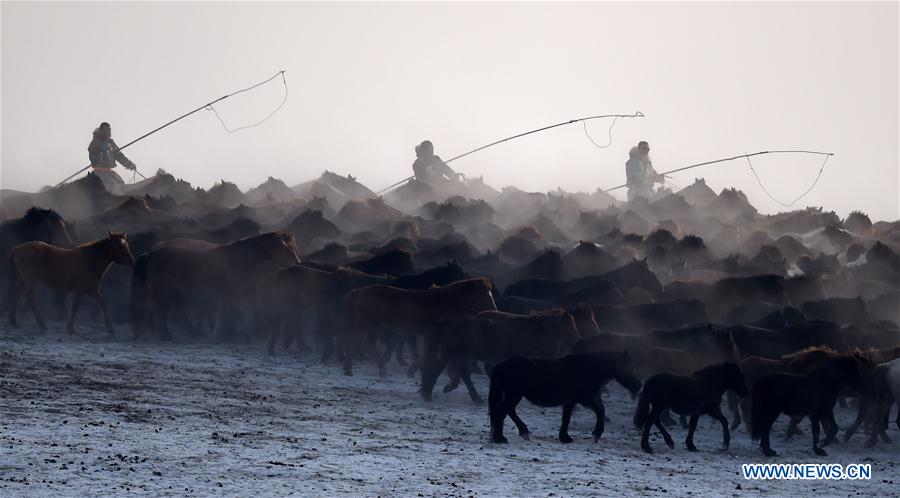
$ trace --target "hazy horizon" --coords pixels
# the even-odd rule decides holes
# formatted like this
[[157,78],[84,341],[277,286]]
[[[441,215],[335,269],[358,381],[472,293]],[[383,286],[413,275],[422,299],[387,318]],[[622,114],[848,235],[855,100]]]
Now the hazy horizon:
[[[438,155],[448,158],[506,136],[574,118],[598,114],[643,112],[647,117],[617,121],[609,148],[597,150],[577,123],[503,144],[452,163],[454,168],[498,188],[511,184],[530,191],[592,191],[622,184],[628,150],[639,140],[649,140],[657,170],[763,150],[801,149],[834,152],[817,186],[793,208],[820,206],[845,216],[852,210],[863,210],[874,219],[900,220],[900,80],[898,3],[334,3],[2,3],[0,178],[1,188],[32,191],[58,182],[88,163],[86,147],[99,122],[110,121],[116,141],[121,145],[206,102],[285,70],[290,93],[283,109],[262,126],[227,135],[212,113],[203,110],[124,151],[147,177],[162,168],[204,189],[225,178],[247,191],[272,176],[294,185],[317,177],[323,170],[352,175],[375,191],[410,175],[416,143],[430,138]],[[753,164],[769,191],[780,200],[791,200],[809,187],[821,165],[821,156],[788,155],[754,157]],[[743,160],[674,175],[673,182],[682,187],[702,176],[717,193],[730,185],[742,190],[763,213],[785,210],[767,198]],[[255,122],[269,113],[282,99],[283,86],[275,82],[216,106],[231,128]],[[597,143],[606,144],[609,121],[591,121],[588,127]],[[119,172],[128,182],[132,174],[120,167]]]

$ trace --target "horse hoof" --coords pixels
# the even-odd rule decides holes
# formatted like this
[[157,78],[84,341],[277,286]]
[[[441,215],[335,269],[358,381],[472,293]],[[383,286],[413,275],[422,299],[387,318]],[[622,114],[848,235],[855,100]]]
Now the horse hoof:
[[647,444],[642,444],[641,447],[643,451],[649,454],[652,454],[653,452],[652,448]]
[[665,442],[667,446],[671,449],[673,449],[675,448],[675,444],[673,440],[666,440]]
[[778,455],[779,454],[775,451],[770,449],[768,450],[763,450],[764,455],[768,457],[777,457]]
[[889,444],[893,443],[893,440],[886,434],[885,433],[881,433],[880,437],[881,437],[882,442]]
[[596,443],[601,439],[602,435],[602,433],[597,433],[599,434],[593,434],[593,442]]
[[837,438],[833,437],[828,437],[823,441],[822,446],[827,446],[830,444],[838,442]]
[[692,443],[691,445],[687,445],[686,447],[688,450],[689,451],[693,452],[697,452],[698,450]]
[[731,424],[730,429],[730,430],[734,431],[735,430],[740,426],[741,422],[740,420],[736,420]]
[[873,447],[876,443],[877,441],[878,440],[874,438],[866,441],[864,445],[864,448],[868,449]]
[[559,441],[564,444],[568,444],[572,442],[573,442],[573,440],[569,435],[563,434],[559,436]]
[[816,455],[821,456],[826,456],[828,455],[826,451],[824,449],[820,448],[815,448],[814,451]]
[[492,443],[501,444],[508,444],[508,439],[504,436],[495,437],[497,436],[491,438]]
[[483,405],[484,404],[484,400],[479,396],[477,397],[473,397],[472,399],[473,403],[479,406]]
[[526,432],[520,432],[519,434],[522,439],[528,441],[530,440],[530,432]]

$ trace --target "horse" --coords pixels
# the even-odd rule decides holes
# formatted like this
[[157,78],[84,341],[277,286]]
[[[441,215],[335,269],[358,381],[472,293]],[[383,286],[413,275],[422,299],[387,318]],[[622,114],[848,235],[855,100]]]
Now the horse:
[[[858,355],[838,353],[825,346],[813,346],[790,354],[784,355],[778,359],[764,358],[752,356],[741,360],[740,365],[745,377],[747,384],[751,389],[760,379],[775,373],[783,373],[804,374],[816,367],[830,361],[841,358],[852,358],[859,363],[861,367],[870,363]],[[729,396],[729,407],[735,415],[735,419],[732,429],[739,427],[742,416],[750,425],[751,400],[746,398],[740,402]],[[793,418],[787,433],[788,438],[797,432],[796,426],[799,420]]]
[[[870,386],[871,396],[875,409],[871,411],[870,420],[872,427],[869,438],[865,445],[867,449],[877,442],[879,434],[885,442],[892,442],[886,433],[891,406],[895,403],[900,404],[900,357],[889,362],[878,365],[872,373]],[[900,410],[898,410],[896,425],[900,430]]]
[[813,451],[820,456],[828,455],[819,445],[820,420],[826,428],[826,440],[832,440],[839,429],[832,413],[841,387],[862,385],[863,379],[857,361],[849,356],[828,361],[805,374],[774,373],[757,381],[752,390],[751,435],[753,441],[759,440],[762,453],[767,456],[778,456],[776,452],[771,448],[769,438],[772,425],[781,413],[794,417],[809,416],[813,441]]
[[634,287],[640,288],[654,295],[658,295],[662,293],[663,289],[658,279],[647,263],[645,258],[641,260],[635,259],[621,267],[603,274],[600,277],[613,283],[623,293]]
[[[432,389],[438,377],[448,363],[452,363],[454,372],[451,383],[444,387],[444,392],[450,392],[458,386],[460,378],[464,381],[472,400],[479,405],[482,401],[470,377],[470,359],[494,362],[517,356],[542,357],[552,358],[569,351],[580,338],[576,323],[572,315],[564,310],[551,310],[520,315],[498,311],[483,311],[473,316],[465,316],[441,325],[433,337],[427,339],[426,355],[429,359],[423,368],[421,393],[426,401],[430,401]],[[439,348],[442,354],[436,354]]]
[[[373,347],[380,333],[393,332],[385,337],[390,352],[395,334],[404,336],[431,335],[437,323],[486,310],[497,310],[493,299],[491,282],[483,277],[455,282],[445,286],[434,286],[426,290],[412,290],[377,284],[350,291],[345,298],[346,312],[351,324],[339,336],[343,353],[344,371],[345,375],[352,375],[352,358],[351,349],[356,350],[361,340],[366,338]],[[386,356],[375,351],[375,358],[380,377],[385,375]]]
[[[250,277],[259,267],[269,261],[279,266],[285,266],[300,263],[295,240],[292,235],[279,232],[272,232],[240,240],[227,245],[217,246],[204,243],[193,246],[186,241],[182,244],[173,244],[153,249],[147,256],[146,267],[142,269],[146,281],[132,285],[132,300],[146,298],[149,302],[149,314],[154,327],[162,339],[171,339],[167,326],[167,315],[174,298],[194,298],[216,301],[220,312],[224,312],[227,308],[244,307],[248,294],[245,290]],[[135,339],[140,338],[143,328],[135,330]],[[216,327],[220,328],[222,320],[217,320]]]
[[[269,354],[274,354],[277,337],[282,336],[282,347],[286,348],[296,339],[302,342],[301,333],[288,334],[286,328],[290,323],[305,324],[307,319],[313,322],[315,334],[322,347],[322,361],[326,360],[333,351],[334,331],[342,326],[341,319],[344,311],[343,297],[350,290],[374,284],[381,284],[408,289],[426,289],[434,285],[445,285],[470,278],[458,263],[452,262],[416,274],[392,278],[381,275],[373,275],[346,267],[329,268],[306,261],[302,265],[287,268],[272,276],[264,290],[270,296],[266,298],[263,327],[268,328],[269,336],[267,347]],[[295,306],[294,303],[303,301],[303,306]],[[398,349],[398,362],[403,363]],[[417,356],[417,350],[413,347],[413,354]],[[410,336],[412,346],[415,338]]]
[[598,442],[604,431],[605,408],[598,393],[605,384],[614,379],[634,395],[640,390],[641,383],[634,374],[634,366],[629,352],[596,352],[583,354],[571,354],[555,359],[517,357],[505,360],[496,365],[491,376],[489,395],[489,414],[491,429],[491,441],[495,443],[508,443],[503,433],[503,425],[507,415],[514,421],[522,438],[529,440],[530,430],[516,413],[516,407],[523,397],[536,405],[543,407],[563,406],[562,421],[558,436],[560,443],[570,443],[574,440],[568,435],[568,427],[575,405],[580,404],[594,411],[596,418],[595,426],[592,432],[594,442]]
[[[7,261],[9,252],[14,246],[30,241],[41,241],[51,245],[68,248],[73,245],[72,234],[68,229],[69,225],[54,209],[43,209],[36,207],[31,207],[22,218],[3,221],[0,225],[0,261]],[[5,309],[7,305],[5,298],[0,303],[0,310]],[[4,273],[6,269],[4,265],[0,265],[0,271]],[[6,275],[0,273],[0,280]]]
[[731,439],[727,420],[721,412],[720,407],[723,394],[727,391],[732,391],[742,397],[747,395],[748,391],[739,366],[734,363],[722,363],[703,368],[695,372],[690,376],[682,376],[665,373],[655,375],[646,381],[640,395],[634,419],[635,426],[643,429],[641,443],[641,448],[648,453],[653,453],[648,441],[651,427],[655,425],[664,437],[666,443],[670,448],[674,448],[674,442],[662,423],[660,417],[665,409],[669,408],[676,413],[690,416],[689,430],[685,443],[688,451],[697,451],[693,439],[700,415],[708,415],[721,423],[723,434],[723,448],[728,449]]
[[83,295],[87,295],[97,303],[101,310],[106,328],[110,335],[115,334],[106,303],[99,292],[103,276],[112,263],[130,267],[134,262],[124,233],[109,232],[106,238],[67,249],[36,241],[28,242],[15,246],[10,252],[8,260],[8,281],[9,325],[17,326],[16,313],[19,285],[24,289],[27,303],[31,308],[42,332],[46,331],[46,325],[36,306],[34,292],[36,283],[41,282],[52,288],[70,291],[73,295],[68,317],[67,332],[74,335],[74,319]]
[[[884,369],[880,365],[889,363],[895,359],[900,358],[900,346],[888,349],[858,351],[854,353],[876,366],[868,377],[865,390],[859,400],[859,404],[857,408],[857,415],[854,421],[846,430],[843,439],[845,443],[849,441],[861,425],[869,415],[869,409],[876,404],[879,392],[876,386],[884,388]],[[886,442],[890,441],[886,434],[882,430],[879,435]],[[870,440],[866,444],[874,444],[875,440]]]

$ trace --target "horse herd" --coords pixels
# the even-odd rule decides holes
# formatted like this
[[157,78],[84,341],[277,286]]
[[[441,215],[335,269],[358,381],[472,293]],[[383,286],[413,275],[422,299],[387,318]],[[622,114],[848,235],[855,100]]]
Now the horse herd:
[[[93,300],[109,334],[124,315],[135,338],[169,340],[184,332],[193,341],[211,332],[217,340],[259,339],[271,355],[291,347],[319,353],[323,362],[335,357],[346,375],[352,375],[355,361],[373,361],[382,377],[392,359],[421,378],[420,393],[429,402],[440,375],[448,375],[447,393],[464,383],[473,402],[483,403],[471,376],[483,369],[490,377],[488,400],[492,442],[506,442],[502,428],[507,415],[526,440],[530,431],[515,409],[523,398],[539,406],[563,406],[559,440],[569,444],[568,424],[576,404],[595,411],[594,441],[604,433],[603,387],[614,379],[637,398],[633,423],[642,431],[641,448],[650,453],[649,435],[654,426],[672,448],[671,412],[688,428],[686,446],[691,452],[699,417],[706,414],[721,423],[725,448],[742,422],[765,455],[774,456],[769,433],[780,414],[789,415],[787,436],[800,433],[799,422],[808,416],[815,454],[838,439],[834,407],[854,398],[856,418],[843,437],[848,441],[862,426],[868,432],[867,447],[890,440],[887,433],[892,405],[900,399],[900,258],[896,250],[900,226],[871,222],[858,212],[844,221],[814,209],[769,216],[758,215],[732,190],[704,197],[699,181],[686,193],[585,211],[586,197],[501,192],[488,201],[454,197],[443,202],[428,201],[412,214],[391,208],[382,197],[348,201],[335,213],[325,197],[276,203],[269,196],[257,206],[208,206],[196,219],[197,206],[148,195],[107,200],[113,207],[74,222],[63,219],[64,201],[51,209],[31,208],[21,218],[4,221],[0,233],[6,291],[2,304],[13,327],[23,300],[41,330],[47,330],[41,307],[50,302],[60,311],[68,298],[67,332],[75,333],[75,317],[83,295]],[[235,210],[252,216],[236,226]]]

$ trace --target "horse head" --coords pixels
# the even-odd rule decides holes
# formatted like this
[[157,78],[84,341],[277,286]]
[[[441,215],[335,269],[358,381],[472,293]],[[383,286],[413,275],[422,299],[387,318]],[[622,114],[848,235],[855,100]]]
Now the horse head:
[[127,241],[127,233],[121,232],[116,232],[108,231],[108,236],[105,249],[107,257],[113,262],[125,266],[132,266],[134,263],[134,259]]

